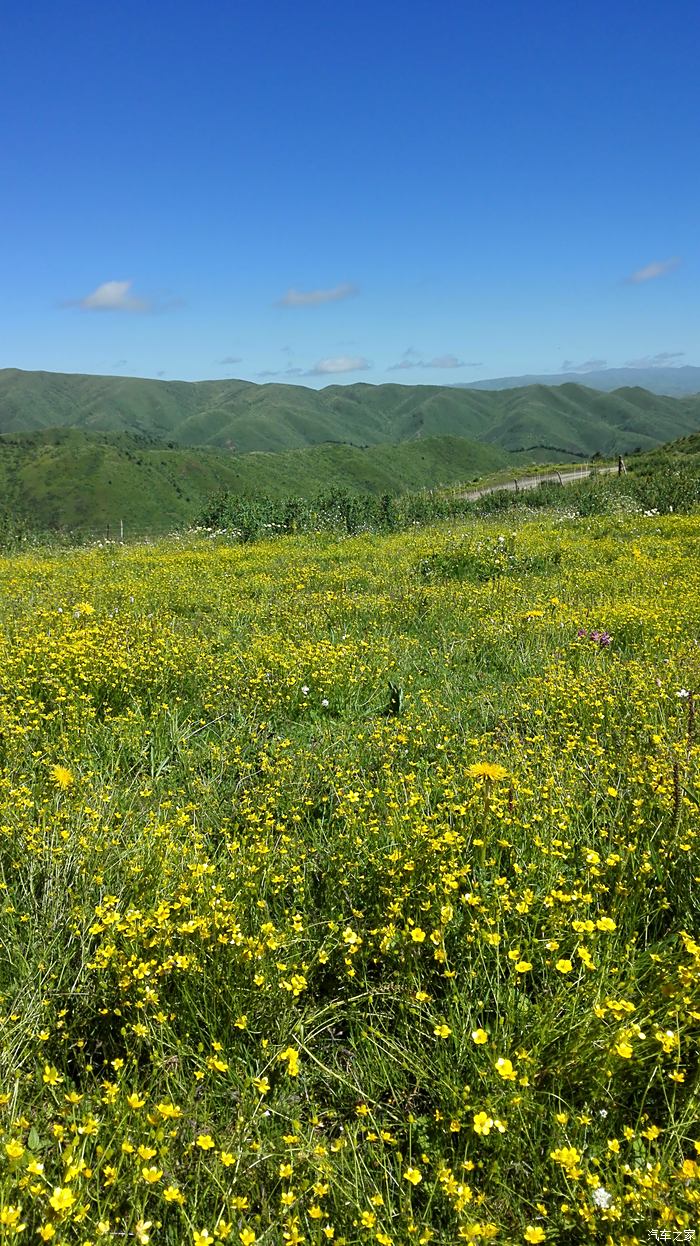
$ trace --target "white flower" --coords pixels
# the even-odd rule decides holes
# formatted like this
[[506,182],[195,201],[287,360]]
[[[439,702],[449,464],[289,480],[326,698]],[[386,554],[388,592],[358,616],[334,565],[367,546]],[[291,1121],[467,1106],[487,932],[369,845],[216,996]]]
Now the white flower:
[[323,698],[321,702],[321,705],[326,709],[329,705],[329,701],[327,698]]
[[593,1203],[598,1207],[605,1209],[609,1208],[613,1200],[611,1194],[602,1186],[596,1188],[592,1194]]
[[304,696],[308,695],[309,691],[309,687],[305,685],[301,688],[302,693]]
[[688,690],[683,688],[678,690],[676,694],[677,698],[688,698],[690,694]]

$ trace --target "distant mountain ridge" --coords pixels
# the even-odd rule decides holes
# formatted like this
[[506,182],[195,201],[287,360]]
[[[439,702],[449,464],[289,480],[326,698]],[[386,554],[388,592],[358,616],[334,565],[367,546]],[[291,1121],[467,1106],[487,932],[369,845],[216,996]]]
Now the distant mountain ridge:
[[643,368],[623,367],[577,372],[573,371],[556,374],[533,374],[495,378],[473,382],[457,383],[456,387],[485,390],[496,390],[525,387],[535,384],[558,386],[568,383],[576,383],[605,392],[610,392],[623,387],[641,387],[652,393],[670,396],[700,394],[700,367],[685,365],[669,367],[658,366]]
[[667,397],[634,386],[604,393],[576,382],[554,386],[541,384],[495,390],[450,386],[352,384],[314,390],[300,385],[260,384],[239,380],[182,382],[9,370],[0,371],[0,433],[18,434],[60,427],[96,432],[127,432],[182,447],[201,447],[239,452],[293,450],[335,441],[360,447],[450,435],[513,452],[525,452],[542,462],[544,449],[552,457],[572,459],[649,449],[700,429],[700,396]]

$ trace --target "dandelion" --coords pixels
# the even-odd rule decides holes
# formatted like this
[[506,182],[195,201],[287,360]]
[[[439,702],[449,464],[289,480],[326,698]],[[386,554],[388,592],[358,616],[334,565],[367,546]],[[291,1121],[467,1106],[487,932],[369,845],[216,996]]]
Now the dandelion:
[[467,774],[473,778],[483,778],[495,782],[505,780],[508,776],[508,771],[501,764],[486,762],[481,762],[470,765],[467,770]]
[[74,776],[71,770],[60,764],[56,764],[51,767],[50,772],[52,778],[55,784],[59,789],[65,791],[74,784]]

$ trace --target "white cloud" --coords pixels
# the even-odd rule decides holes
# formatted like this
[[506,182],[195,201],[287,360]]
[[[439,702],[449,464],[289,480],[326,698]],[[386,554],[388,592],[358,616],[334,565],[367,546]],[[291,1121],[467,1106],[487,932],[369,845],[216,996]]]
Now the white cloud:
[[259,372],[256,375],[261,378],[268,378],[284,376],[296,376],[303,375],[303,369],[291,366],[282,370],[267,369]]
[[663,261],[655,261],[634,272],[625,279],[627,284],[638,284],[661,277],[673,270],[681,263],[679,257],[672,257]]
[[362,356],[340,356],[333,358],[320,359],[311,370],[307,371],[306,375],[330,375],[346,373],[363,370],[368,370],[372,365]]
[[425,366],[433,368],[456,368],[466,366],[464,362],[458,359],[453,354],[446,354],[432,359],[427,362]]
[[319,289],[308,291],[302,291],[291,287],[282,298],[277,301],[276,306],[285,307],[298,307],[315,306],[331,302],[340,301],[358,294],[358,288],[350,283],[343,283],[329,289]]
[[144,300],[131,294],[132,281],[109,281],[101,284],[92,292],[78,301],[78,305],[88,311],[118,311],[134,313],[144,312],[150,310],[150,304]]
[[242,358],[230,355],[228,355],[216,361],[218,364],[223,366],[227,365],[231,365],[242,361]]
[[450,369],[466,367],[476,367],[483,366],[478,362],[464,362],[452,354],[437,356],[427,360],[416,357],[417,353],[413,348],[409,348],[404,354],[399,362],[389,366],[388,370],[405,370],[417,368],[424,369],[430,368],[445,369]]
[[592,358],[579,363],[574,363],[573,361],[566,359],[562,362],[561,369],[562,373],[573,372],[582,373],[597,370],[607,369],[607,360]]
[[652,356],[648,355],[637,359],[626,361],[625,366],[633,368],[648,368],[668,366],[674,366],[676,360],[683,358],[686,354],[683,351],[671,352],[664,351]]

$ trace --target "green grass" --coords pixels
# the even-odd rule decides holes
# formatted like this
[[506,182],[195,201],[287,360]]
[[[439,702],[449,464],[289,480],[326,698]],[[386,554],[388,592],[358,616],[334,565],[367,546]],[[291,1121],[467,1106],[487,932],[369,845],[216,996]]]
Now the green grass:
[[196,539],[0,558],[0,1022],[0,1212],[4,1237],[78,1245],[90,1242],[207,1246],[217,1243],[455,1246],[459,1241],[634,1246],[654,1232],[692,1229],[697,1219],[700,1003],[698,820],[700,747],[694,690],[700,685],[699,517],[630,515],[453,522],[406,533],[339,540],[326,534],[245,545]]
[[311,496],[323,489],[343,487],[359,492],[396,494],[478,477],[503,463],[509,456],[498,448],[451,436],[428,438],[393,446],[379,445],[366,450],[346,445],[322,445],[294,451],[240,455],[222,451],[186,449],[120,434],[87,433],[73,428],[0,437],[0,511],[25,520],[33,530],[60,528],[89,533],[119,533],[119,520],[124,520],[126,534],[162,533],[189,525],[211,496],[224,488],[240,496],[266,495],[275,498],[297,495]]

